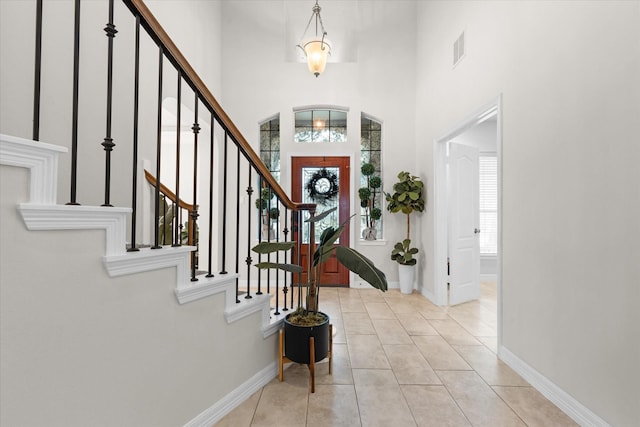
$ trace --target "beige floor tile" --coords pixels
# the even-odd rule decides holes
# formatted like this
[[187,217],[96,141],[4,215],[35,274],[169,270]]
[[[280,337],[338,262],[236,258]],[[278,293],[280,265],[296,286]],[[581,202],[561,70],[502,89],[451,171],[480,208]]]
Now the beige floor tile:
[[416,346],[413,344],[408,345],[382,345],[393,371],[399,384],[441,384],[440,380]]
[[358,298],[341,298],[340,301],[341,308],[343,315],[347,313],[355,313],[353,312],[361,313],[365,313],[367,312],[365,308],[364,304],[361,298],[357,297]]
[[482,379],[478,374],[472,371],[436,371],[442,381],[471,424],[475,426],[498,427],[502,426],[509,427],[526,426],[518,416]]
[[372,322],[377,335],[382,344],[412,344],[413,342],[400,323],[397,319],[374,319]]
[[574,421],[532,387],[505,387],[499,386],[493,388],[496,393],[523,419],[529,427],[541,427],[552,426],[556,427],[573,426],[579,426]]
[[337,319],[332,317],[330,320],[332,326],[333,334],[333,343],[339,343],[346,344],[346,336],[343,325],[343,321],[341,318]]
[[497,336],[476,336],[476,340],[477,339],[481,342],[491,351],[495,354],[497,354],[497,347],[498,349],[497,340]]
[[280,426],[295,427],[299,426],[304,427],[306,423],[306,419],[309,387],[308,382],[308,371],[306,366],[295,364],[285,371],[285,379],[281,384],[277,378],[264,387],[251,425],[254,427],[271,427],[276,425]]
[[475,336],[488,336],[497,334],[497,322],[493,319],[484,319],[482,315],[463,313],[462,314],[449,312],[449,316],[461,325],[466,331]]
[[430,324],[423,316],[416,312],[412,313],[401,313],[396,315],[398,319],[406,331],[410,335],[438,335],[437,331]]
[[416,422],[419,427],[463,427],[471,425],[444,386],[414,385],[401,385],[401,389],[407,401]]
[[328,315],[332,321],[342,318],[342,315],[340,303],[337,299],[335,300],[328,300],[321,295],[319,310]]
[[529,384],[519,375],[503,362],[490,350],[487,347],[483,346],[453,346],[454,348],[477,373],[490,385],[519,386],[528,386]]
[[355,334],[361,335],[365,334],[368,335],[372,335],[376,333],[368,314],[365,312],[349,312],[347,313],[343,313],[343,323],[346,335],[350,335]]
[[262,389],[261,389],[223,418],[219,422],[214,425],[217,427],[250,427],[262,392]]
[[377,289],[372,288],[368,289],[359,289],[358,292],[360,296],[364,302],[385,302],[384,296],[385,294],[381,291]]
[[437,307],[433,307],[435,308],[422,309],[418,311],[424,318],[428,320],[435,319],[450,319],[445,309]]
[[454,320],[445,320],[431,319],[429,322],[440,335],[451,345],[480,345],[482,344]]
[[450,307],[437,307],[417,292],[404,296],[396,288],[383,293],[373,289],[321,288],[321,310],[330,315],[334,333],[334,356],[333,373],[329,376],[327,359],[316,365],[316,394],[309,393],[309,371],[306,365],[286,364],[284,383],[280,383],[277,378],[221,420],[219,426],[350,426],[492,426],[562,426],[575,426],[573,422],[556,407],[531,387],[497,358],[495,284],[481,284],[481,300]]
[[390,308],[388,304],[384,300],[381,302],[370,302],[364,301],[365,307],[371,319],[394,319],[397,317]]
[[417,311],[416,307],[409,298],[408,296],[404,296],[400,298],[386,298],[387,303],[393,312],[397,314],[402,313],[413,313]]
[[390,369],[390,366],[378,337],[375,335],[347,335],[347,342],[351,365],[353,369],[363,368],[380,369]]
[[350,360],[346,344],[336,344],[334,341],[333,348],[333,366],[331,376],[329,373],[329,363],[323,363],[316,365],[316,384],[353,384],[352,372],[351,367]]
[[336,290],[338,295],[340,299],[347,298],[360,298],[360,295],[357,289],[354,289],[342,287],[337,287],[339,288],[331,288]]
[[412,336],[413,341],[434,370],[471,370],[471,368],[461,356],[440,336]]
[[391,386],[398,385],[397,380],[392,370],[388,368],[386,369],[368,369],[354,368],[353,371],[354,384],[361,386],[369,385],[382,386]]
[[315,393],[309,395],[308,411],[307,416],[307,427],[354,427],[361,426],[355,390],[354,385],[317,385]]
[[392,371],[379,369],[354,369],[354,381],[362,425],[369,427],[395,427],[416,426],[415,422],[405,399]]

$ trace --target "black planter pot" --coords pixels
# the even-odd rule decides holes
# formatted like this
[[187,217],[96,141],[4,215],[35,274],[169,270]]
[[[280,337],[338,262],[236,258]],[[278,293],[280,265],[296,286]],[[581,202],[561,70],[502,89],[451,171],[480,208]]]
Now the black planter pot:
[[329,316],[325,314],[326,319],[323,323],[313,326],[301,326],[290,323],[287,316],[284,320],[284,340],[285,354],[288,359],[294,362],[305,364],[310,364],[310,346],[309,341],[312,336],[314,339],[315,354],[314,361],[317,362],[324,359],[329,354],[330,340]]

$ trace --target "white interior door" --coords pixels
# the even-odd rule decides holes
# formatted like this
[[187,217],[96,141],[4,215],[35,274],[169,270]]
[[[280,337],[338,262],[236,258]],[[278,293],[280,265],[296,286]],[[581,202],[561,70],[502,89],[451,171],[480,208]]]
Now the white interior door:
[[480,296],[479,278],[480,266],[479,233],[479,169],[478,150],[473,147],[455,143],[450,143],[449,165],[450,211],[450,236],[449,240],[450,272],[450,281],[449,304],[453,305],[476,299]]

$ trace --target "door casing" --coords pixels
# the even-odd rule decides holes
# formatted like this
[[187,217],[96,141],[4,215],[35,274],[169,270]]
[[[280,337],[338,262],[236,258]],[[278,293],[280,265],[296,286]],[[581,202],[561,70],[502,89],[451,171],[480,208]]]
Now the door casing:
[[499,94],[496,98],[481,107],[442,136],[434,141],[433,147],[434,169],[434,193],[433,209],[434,219],[433,226],[434,246],[433,293],[425,291],[425,295],[437,305],[443,306],[448,304],[447,291],[448,214],[446,166],[446,145],[449,141],[490,117],[495,115],[497,119],[497,139],[496,143],[497,163],[497,179],[498,183],[497,194],[498,203],[497,236],[497,319],[498,323],[497,334],[498,356],[502,345],[502,247],[502,109],[502,94]]

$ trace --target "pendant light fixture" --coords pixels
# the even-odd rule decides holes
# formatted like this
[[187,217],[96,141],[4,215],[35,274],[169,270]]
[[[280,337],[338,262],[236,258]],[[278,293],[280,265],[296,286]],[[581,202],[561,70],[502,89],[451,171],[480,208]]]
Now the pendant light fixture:
[[[327,60],[331,50],[331,45],[329,41],[326,37],[327,33],[324,27],[320,13],[321,9],[317,1],[312,9],[312,14],[303,34],[301,41],[297,46],[303,50],[306,57],[309,70],[317,77],[325,70]],[[311,24],[315,18],[315,35],[307,36],[307,32]]]

